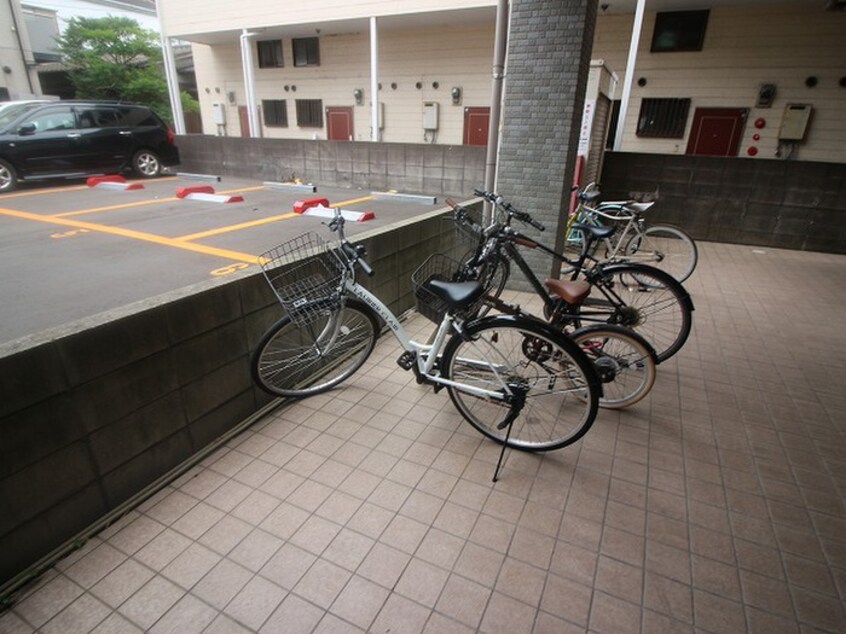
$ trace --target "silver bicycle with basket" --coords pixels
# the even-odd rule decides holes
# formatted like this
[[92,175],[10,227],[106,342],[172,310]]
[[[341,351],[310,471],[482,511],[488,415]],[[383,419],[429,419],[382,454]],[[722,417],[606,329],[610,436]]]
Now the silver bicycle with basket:
[[353,245],[345,238],[343,218],[338,210],[328,227],[339,235],[336,249],[311,232],[284,243],[262,255],[261,263],[267,279],[287,314],[266,331],[252,357],[252,377],[263,390],[280,397],[300,397],[318,394],[336,386],[356,372],[370,356],[384,323],[403,348],[397,362],[402,369],[413,371],[418,383],[432,385],[436,391],[446,388],[459,413],[482,434],[508,447],[529,451],[553,450],[575,442],[587,432],[595,419],[601,387],[595,368],[577,344],[537,320],[503,315],[475,319],[484,289],[476,282],[451,282],[459,264],[440,254],[433,255],[411,276],[419,310],[438,325],[430,343],[413,342],[396,316],[380,299],[356,282],[356,268],[372,276],[362,245]]

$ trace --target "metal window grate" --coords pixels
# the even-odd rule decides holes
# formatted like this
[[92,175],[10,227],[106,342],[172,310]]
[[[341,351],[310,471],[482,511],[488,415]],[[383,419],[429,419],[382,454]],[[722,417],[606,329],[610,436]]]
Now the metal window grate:
[[323,109],[322,100],[316,99],[307,99],[305,100],[296,100],[296,105],[297,125],[301,127],[323,127]]
[[687,98],[680,99],[676,98],[648,98],[642,100],[637,129],[637,136],[644,137],[667,138],[683,138],[687,120],[691,99]]
[[288,127],[287,104],[286,100],[262,100],[262,110],[264,117],[264,124],[269,127]]
[[319,43],[319,38],[315,37],[309,38],[296,38],[292,40],[292,45],[294,60],[294,66],[320,66]]
[[259,68],[275,68],[284,66],[284,60],[281,40],[267,40],[263,41],[257,41],[258,62]]

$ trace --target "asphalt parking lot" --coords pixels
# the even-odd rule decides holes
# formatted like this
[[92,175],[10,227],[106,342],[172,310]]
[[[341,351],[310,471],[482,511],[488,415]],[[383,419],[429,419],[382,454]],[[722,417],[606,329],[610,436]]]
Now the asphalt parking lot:
[[[253,180],[223,177],[219,182],[189,178],[180,174],[142,182],[142,190],[89,187],[83,182],[31,186],[0,196],[0,261],[6,273],[0,279],[0,345],[204,281],[229,276],[257,264],[260,254],[288,238],[309,230],[326,231],[321,225],[324,219],[292,213],[295,201],[315,197],[326,198],[331,206],[353,211],[372,211],[375,217],[369,221],[347,223],[347,233],[351,236],[444,206],[441,193],[426,193],[438,202],[381,197],[370,191],[317,187],[317,192],[278,189]],[[224,203],[176,197],[177,189],[211,185],[218,196],[242,196],[244,201]]]

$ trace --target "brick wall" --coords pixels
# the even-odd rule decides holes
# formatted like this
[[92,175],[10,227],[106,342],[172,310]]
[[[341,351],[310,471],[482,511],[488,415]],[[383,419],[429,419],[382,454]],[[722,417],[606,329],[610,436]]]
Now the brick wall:
[[[497,189],[517,206],[531,212],[548,229],[541,239],[546,245],[561,247],[563,236],[561,210],[565,208],[569,199],[590,60],[596,16],[596,0],[523,0],[511,3],[510,38],[507,62],[507,89],[503,105],[503,121]],[[535,272],[545,276],[552,270],[552,262],[539,254],[528,254],[527,259]]]

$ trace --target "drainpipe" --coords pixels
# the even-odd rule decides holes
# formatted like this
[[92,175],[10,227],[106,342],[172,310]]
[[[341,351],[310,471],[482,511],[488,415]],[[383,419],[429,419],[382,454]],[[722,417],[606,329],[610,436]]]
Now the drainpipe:
[[176,134],[185,135],[185,127],[176,67],[173,50],[170,39],[162,32],[161,39],[164,67],[170,100],[173,119],[174,130]]
[[378,39],[376,17],[370,17],[370,24],[371,74],[371,84],[370,88],[371,100],[371,142],[379,142],[379,129],[378,112],[379,104],[378,81]]
[[252,33],[245,29],[240,36],[241,53],[247,105],[248,123],[250,137],[258,138],[260,134],[257,116],[257,109],[255,93],[254,67],[252,50],[250,38],[254,37],[257,33]]
[[[484,190],[493,191],[495,187],[502,99],[508,28],[508,0],[498,0],[497,7],[495,30],[494,55],[492,71],[492,86],[486,158]],[[485,201],[483,215],[485,225],[490,222],[492,214],[492,204]]]
[[631,38],[630,46],[625,74],[621,99],[621,104],[614,143],[614,151],[620,151],[622,144],[625,123],[630,97],[632,82],[635,68],[644,12],[645,8],[646,0],[638,0],[635,15]]

